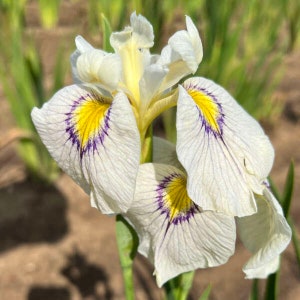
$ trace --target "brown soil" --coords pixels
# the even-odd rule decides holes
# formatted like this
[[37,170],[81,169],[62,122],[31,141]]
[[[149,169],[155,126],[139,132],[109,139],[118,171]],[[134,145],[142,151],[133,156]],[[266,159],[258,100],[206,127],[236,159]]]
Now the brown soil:
[[[29,300],[124,299],[122,277],[116,247],[114,218],[102,215],[96,210],[90,207],[88,196],[66,175],[62,175],[53,186],[47,187],[28,181],[22,162],[16,157],[15,142],[1,148],[1,142],[11,135],[14,124],[8,105],[0,88],[1,117],[0,122],[0,293],[0,300]],[[300,190],[300,92],[299,82],[300,74],[300,50],[288,56],[284,62],[286,69],[285,76],[277,92],[284,106],[284,111],[272,128],[266,128],[276,150],[276,158],[271,176],[281,191],[290,160],[294,158],[296,175],[295,190],[291,213],[299,233],[300,227],[300,204],[299,200]],[[202,292],[210,282],[213,287],[210,300],[229,299],[248,299],[252,281],[244,279],[241,268],[250,255],[238,242],[236,249],[236,253],[225,266],[197,271],[192,290],[189,299],[198,299]],[[85,8],[78,4],[76,10],[71,9],[71,2],[65,1],[63,11],[67,10],[73,13],[62,15],[58,26],[55,30],[48,31],[40,29],[37,13],[33,13],[27,21],[30,29],[37,37],[39,48],[45,59],[53,59],[51,54],[62,39],[72,42],[77,28],[83,28],[82,15],[86,14]],[[294,300],[300,298],[300,274],[292,244],[283,254],[280,281],[280,299]],[[135,262],[135,283],[137,299],[162,299],[162,291],[156,287],[152,266],[142,257],[138,256]],[[36,7],[30,3],[28,12],[34,12]],[[46,66],[46,73],[51,76],[50,69]]]

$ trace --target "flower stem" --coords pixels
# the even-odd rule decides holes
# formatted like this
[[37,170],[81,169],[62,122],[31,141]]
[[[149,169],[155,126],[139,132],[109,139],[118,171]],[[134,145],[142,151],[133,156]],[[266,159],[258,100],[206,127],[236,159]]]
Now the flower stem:
[[166,294],[166,299],[169,300],[183,300],[187,299],[189,292],[191,288],[194,276],[194,271],[190,271],[192,272],[187,272],[179,275],[175,278],[168,281],[164,286]]
[[127,300],[134,300],[133,272],[133,260],[136,254],[138,243],[138,239],[137,235],[129,223],[125,220],[123,216],[117,214],[116,221],[116,231],[117,243],[119,252],[119,256],[124,279],[125,295]]
[[[133,268],[133,261],[137,251],[138,243],[138,237],[135,231],[122,215],[117,215],[116,220],[116,235],[119,254],[120,262],[123,274],[125,291],[125,296],[127,300],[134,300]],[[144,137],[142,137],[142,149],[140,163],[151,162],[152,160],[152,145],[153,135],[152,124],[148,129]]]
[[142,146],[140,162],[141,164],[149,162],[152,162],[153,150],[153,129],[152,124],[147,130],[144,138],[142,138]]

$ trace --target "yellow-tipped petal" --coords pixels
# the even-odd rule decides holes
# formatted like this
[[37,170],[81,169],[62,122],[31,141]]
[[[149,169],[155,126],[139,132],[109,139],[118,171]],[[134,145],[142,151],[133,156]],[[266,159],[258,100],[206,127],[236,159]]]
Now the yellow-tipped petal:
[[221,87],[209,80],[198,77],[185,80],[183,87],[179,86],[179,94],[177,110],[177,152],[179,160],[187,171],[188,177],[188,192],[195,202],[205,210],[219,211],[234,216],[244,216],[254,214],[257,210],[253,193],[262,194],[263,188],[262,182],[268,175],[272,166],[274,155],[273,148],[269,140],[258,123],[240,107],[234,99]]
[[140,166],[137,181],[137,186],[133,203],[126,215],[127,220],[133,225],[139,236],[140,243],[138,251],[154,263],[157,284],[161,287],[164,283],[182,273],[197,269],[221,265],[233,254],[235,245],[235,225],[234,218],[218,213],[202,211],[187,195],[186,188],[186,178],[184,173],[173,166],[158,164],[145,164]]
[[42,140],[53,157],[62,169],[74,179],[86,192],[91,194],[93,206],[97,206],[105,214],[124,212],[128,209],[133,198],[135,183],[140,157],[140,138],[133,113],[127,97],[121,93],[117,94],[113,101],[102,97],[86,87],[73,85],[65,88],[56,93],[49,102],[45,103],[41,109],[34,108],[32,112],[32,118]]

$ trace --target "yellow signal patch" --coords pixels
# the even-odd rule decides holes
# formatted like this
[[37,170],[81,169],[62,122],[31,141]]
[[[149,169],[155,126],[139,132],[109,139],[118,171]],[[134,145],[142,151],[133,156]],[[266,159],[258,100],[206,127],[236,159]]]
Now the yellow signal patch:
[[101,124],[105,116],[106,112],[110,106],[110,104],[104,103],[100,101],[95,99],[88,98],[81,104],[83,105],[78,106],[74,112],[75,129],[82,149],[86,145],[90,138],[92,138],[99,130]]
[[182,177],[174,177],[168,184],[166,188],[166,194],[164,197],[164,206],[168,208],[169,210],[169,222],[172,222],[172,220],[181,214],[184,213],[188,212],[191,207],[193,204],[192,200],[189,197],[187,193],[186,186],[186,179]]
[[204,93],[198,90],[187,90],[188,94],[191,96],[201,112],[207,123],[213,130],[220,133],[220,130],[218,122],[219,110],[218,106],[212,98]]

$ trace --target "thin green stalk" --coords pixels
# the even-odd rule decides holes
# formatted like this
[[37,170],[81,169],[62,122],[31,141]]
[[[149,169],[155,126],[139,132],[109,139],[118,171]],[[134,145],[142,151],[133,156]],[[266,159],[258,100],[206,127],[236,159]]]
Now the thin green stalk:
[[285,183],[284,190],[282,198],[282,205],[285,217],[288,218],[289,215],[289,211],[292,199],[293,192],[294,188],[294,165],[293,161],[291,161]]
[[192,272],[187,272],[179,275],[175,278],[168,281],[164,286],[165,291],[167,300],[183,300],[187,299],[190,290],[193,282],[194,276],[195,271],[190,271]]
[[[127,300],[133,300],[134,298],[133,270],[133,261],[137,251],[138,243],[138,237],[135,231],[122,215],[118,215],[116,219],[116,235],[119,254],[122,271],[124,280],[125,294]],[[152,145],[153,141],[152,130],[152,126],[150,126],[147,131],[146,136],[143,140],[142,145],[141,163],[150,162],[152,161]]]
[[264,300],[276,300],[278,297],[278,287],[279,275],[280,267],[277,272],[268,276],[266,287],[265,296]]
[[[290,225],[292,225],[292,221],[289,215],[289,211],[293,193],[294,183],[294,164],[292,160],[289,167],[288,173],[286,177],[283,195],[281,197],[278,193],[272,182],[271,181],[271,186],[274,190],[282,206],[284,215],[287,219]],[[276,300],[278,296],[279,286],[278,284],[280,271],[280,266],[276,273],[270,275],[267,280],[265,295],[265,300]],[[291,226],[292,232],[292,237],[296,252],[297,259],[299,263],[299,247],[296,235],[295,229]]]
[[250,300],[259,300],[259,281],[258,279],[254,279],[252,283],[252,287],[251,292],[249,299]]
[[297,231],[293,221],[291,217],[288,217],[288,222],[291,228],[292,232],[292,240],[295,251],[297,263],[298,263],[299,273],[300,271],[300,244]]
[[133,260],[136,254],[138,243],[138,239],[137,235],[129,223],[125,220],[123,216],[119,215],[116,218],[116,231],[117,243],[119,252],[119,256],[122,270],[124,282],[125,294],[127,300],[134,300],[134,294],[133,271]]
[[204,291],[200,297],[199,300],[208,300],[209,298],[210,293],[212,288],[212,286],[213,285],[209,284]]
[[181,278],[180,283],[177,289],[178,289],[177,298],[179,300],[183,300],[187,299],[189,293],[192,286],[193,281],[195,272],[193,271],[189,272],[188,272],[181,275]]

